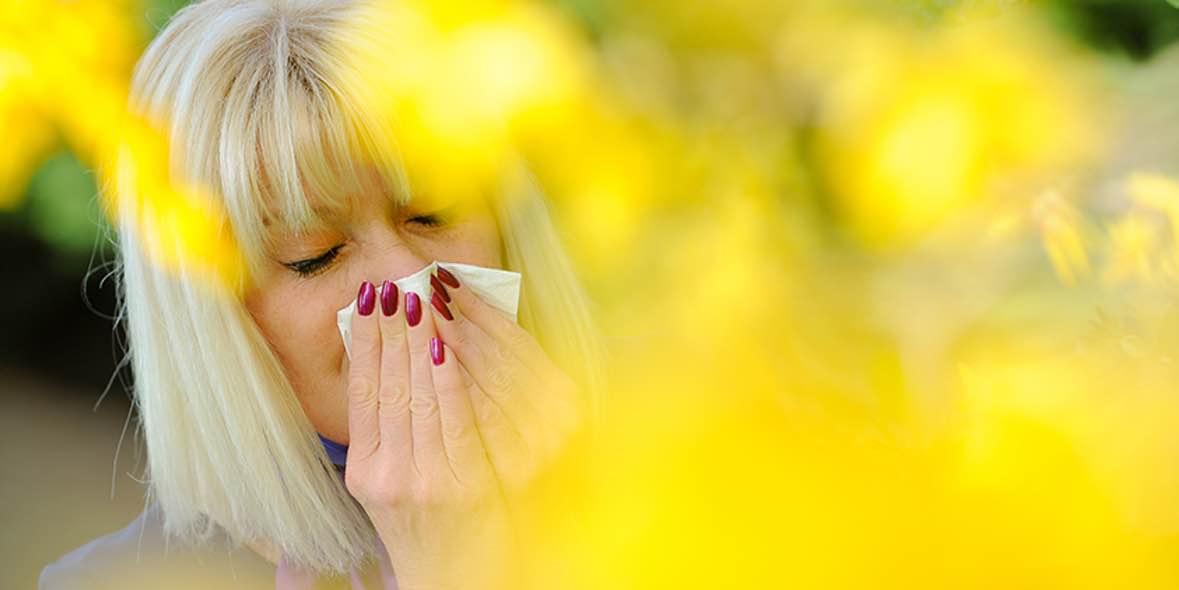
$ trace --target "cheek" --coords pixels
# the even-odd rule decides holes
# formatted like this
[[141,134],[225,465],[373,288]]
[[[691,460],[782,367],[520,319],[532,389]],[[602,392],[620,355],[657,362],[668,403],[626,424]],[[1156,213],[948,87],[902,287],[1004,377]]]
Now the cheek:
[[431,258],[495,268],[503,268],[500,234],[494,222],[489,218],[465,223],[451,230],[445,238],[432,241],[429,254]]
[[349,303],[350,295],[334,289],[325,281],[320,285],[298,284],[293,278],[288,282],[278,281],[269,285],[263,295],[247,299],[247,307],[277,357],[305,414],[316,430],[334,440],[347,444],[346,417],[346,398],[340,394],[346,390],[346,369],[345,352],[336,324],[336,312]]
[[335,321],[337,308],[345,306],[346,302],[336,306],[334,294],[298,293],[288,289],[275,288],[248,306],[260,329],[279,359],[300,400],[314,399],[323,393],[325,384],[337,378],[341,369],[344,351]]

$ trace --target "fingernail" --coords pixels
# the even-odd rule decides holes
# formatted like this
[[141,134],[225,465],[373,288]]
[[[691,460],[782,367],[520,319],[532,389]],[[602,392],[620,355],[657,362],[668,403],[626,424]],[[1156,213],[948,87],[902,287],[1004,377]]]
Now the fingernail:
[[392,315],[396,312],[398,305],[398,287],[389,280],[385,280],[382,285],[381,292],[381,305],[383,314],[387,317]]
[[368,316],[373,312],[375,305],[375,290],[373,284],[367,281],[363,281],[360,287],[357,298],[358,311],[363,316]]
[[437,267],[437,274],[442,281],[453,288],[458,288],[460,284],[457,278],[451,273],[441,266]]
[[431,273],[430,278],[430,282],[435,293],[440,293],[445,302],[449,303],[451,299],[446,289],[435,275]]
[[421,319],[420,299],[417,293],[411,291],[406,293],[406,308],[405,310],[408,323],[411,327],[418,325]]
[[436,366],[442,364],[445,359],[445,354],[443,346],[439,338],[437,337],[432,337],[430,343],[430,352],[433,364]]
[[437,291],[432,295],[431,300],[432,304],[447,321],[453,320],[453,315],[446,304],[439,295]]

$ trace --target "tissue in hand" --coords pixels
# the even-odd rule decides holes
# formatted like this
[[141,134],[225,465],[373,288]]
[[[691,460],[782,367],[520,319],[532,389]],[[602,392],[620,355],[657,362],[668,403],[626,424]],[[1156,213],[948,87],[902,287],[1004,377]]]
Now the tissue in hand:
[[[416,292],[424,305],[428,306],[432,290],[429,278],[439,265],[456,275],[463,289],[470,289],[486,303],[508,314],[513,321],[517,321],[517,313],[522,274],[516,272],[465,264],[435,261],[413,274],[393,281],[402,292]],[[351,331],[352,319],[356,309],[356,302],[354,298],[349,305],[337,312],[337,324],[350,360]],[[380,285],[377,286],[379,302]],[[428,309],[423,312],[430,313]]]

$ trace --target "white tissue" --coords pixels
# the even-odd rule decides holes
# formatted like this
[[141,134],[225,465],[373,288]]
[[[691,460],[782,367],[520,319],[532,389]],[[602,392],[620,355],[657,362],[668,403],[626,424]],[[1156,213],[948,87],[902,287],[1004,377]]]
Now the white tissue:
[[[466,264],[435,261],[413,274],[393,281],[402,292],[416,292],[421,299],[423,315],[431,313],[429,309],[432,290],[429,277],[439,264],[456,276],[460,283],[460,288],[470,289],[486,303],[508,314],[515,323],[517,315],[521,282],[521,273]],[[351,329],[352,319],[356,309],[356,302],[354,298],[349,305],[337,312],[337,323],[347,354],[350,360]],[[377,284],[377,308],[375,313],[380,313],[379,306],[381,285]]]

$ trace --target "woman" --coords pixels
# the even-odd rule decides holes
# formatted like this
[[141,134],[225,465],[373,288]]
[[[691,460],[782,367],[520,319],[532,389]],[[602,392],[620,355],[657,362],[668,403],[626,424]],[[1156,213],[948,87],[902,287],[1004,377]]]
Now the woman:
[[[582,426],[596,390],[596,343],[584,302],[538,193],[527,190],[521,171],[501,170],[504,190],[463,196],[415,192],[413,162],[431,155],[401,153],[387,113],[381,113],[360,63],[348,55],[358,39],[380,39],[372,4],[326,0],[207,0],[181,10],[148,48],[134,72],[132,109],[168,130],[175,180],[207,188],[226,217],[247,269],[239,286],[206,280],[186,261],[167,269],[152,261],[152,216],[131,197],[125,166],[115,168],[123,301],[136,399],[149,459],[149,507],[129,528],[92,542],[45,569],[41,587],[175,587],[308,586],[351,571],[350,584],[383,574],[387,588],[517,587],[524,575],[518,523],[530,509],[524,491]],[[519,325],[479,299],[451,273],[438,269],[430,301],[398,291],[390,281],[414,273],[436,259],[517,270],[524,276]],[[335,312],[356,299],[350,360],[336,331]]]

